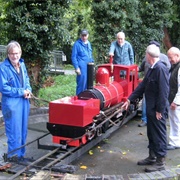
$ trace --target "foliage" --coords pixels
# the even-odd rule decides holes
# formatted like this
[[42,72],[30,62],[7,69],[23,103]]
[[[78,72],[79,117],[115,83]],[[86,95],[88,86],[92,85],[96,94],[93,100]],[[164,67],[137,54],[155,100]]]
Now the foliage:
[[[173,23],[172,27],[168,27],[168,33],[169,33],[172,45],[172,46],[176,46],[176,47],[180,48],[180,5],[179,0],[172,0],[173,4],[171,7],[172,11],[173,9],[173,14],[171,11],[171,16],[170,16]],[[168,13],[170,13],[169,11]]]
[[94,27],[95,31],[94,46],[96,47],[98,56],[97,59],[98,59],[98,63],[107,62],[108,60],[108,55],[110,44],[112,41],[116,39],[116,34],[120,31],[124,31],[126,35],[128,40],[133,39],[128,37],[133,37],[133,27],[135,28],[139,27],[140,22],[141,24],[141,19],[139,18],[138,9],[138,1],[136,0],[119,1],[119,0],[112,1],[104,0],[94,0],[92,4],[92,16],[95,20],[96,23],[95,23]]
[[75,95],[76,85],[76,75],[60,75],[58,76],[54,76],[53,79],[53,85],[49,87],[45,87],[40,89],[38,95],[39,98],[44,99],[48,101],[53,101],[51,100],[59,99],[66,96],[73,96]]
[[103,0],[93,0],[92,9],[92,16],[95,20],[96,24],[94,25],[95,33],[94,46],[96,47],[98,56],[98,63],[104,62],[108,62],[108,55],[110,44],[115,38],[115,35],[120,31],[124,31],[126,35],[126,39],[131,43],[135,51],[136,59],[136,64],[143,58],[145,50],[147,46],[149,41],[154,39],[161,42],[163,38],[164,34],[163,30],[164,26],[171,27],[173,22],[169,19],[172,13],[172,1],[170,0],[155,1],[139,0],[131,0],[121,1],[117,0],[113,1]]
[[[136,40],[137,42],[137,48],[140,47],[140,55],[141,59],[143,54],[144,56],[144,48],[146,48],[148,44],[149,41],[154,40],[158,41],[161,45],[163,45],[164,31],[164,27],[172,27],[172,23],[171,16],[173,12],[172,7],[172,1],[170,0],[153,1],[141,0],[140,7],[139,5],[139,10],[140,16],[142,20],[142,24],[140,28],[139,29],[141,30],[136,29],[135,31],[138,32]],[[161,49],[163,52],[163,46],[160,47],[162,47]],[[140,46],[144,45],[143,46],[143,47]]]
[[[70,2],[69,0],[62,0],[56,1],[52,0],[42,1],[30,0],[32,1],[26,0],[9,0],[6,9],[6,16],[3,23],[6,23],[6,27],[7,35],[8,40],[14,40],[18,41],[21,45],[23,50],[23,57],[26,61],[31,79],[31,83],[35,92],[39,89],[43,79],[46,74],[47,67],[49,64],[50,53],[59,43],[63,43],[68,40],[66,35],[68,30],[64,28],[64,21],[63,16]],[[38,77],[33,78],[34,74],[31,68],[38,67]]]
[[7,34],[5,30],[5,22],[3,21],[5,17],[5,8],[7,5],[8,4],[6,0],[6,3],[4,0],[0,0],[0,28],[1,26],[0,33],[0,38],[1,36],[0,40],[0,44],[3,45],[6,43],[7,39]]
[[91,33],[90,34],[89,40],[91,41],[91,39],[93,36],[93,28],[92,23],[93,25],[93,20],[91,17],[91,6],[92,0],[72,0],[72,2],[69,7],[64,17],[68,23],[65,28],[68,28],[70,36],[70,41],[62,46],[60,47],[67,56],[67,63],[71,63],[71,55],[72,47],[74,43],[79,37],[80,31],[83,29],[89,29],[87,30]]
[[65,65],[64,64],[64,69],[67,70],[74,70],[74,69],[73,65],[69,64]]

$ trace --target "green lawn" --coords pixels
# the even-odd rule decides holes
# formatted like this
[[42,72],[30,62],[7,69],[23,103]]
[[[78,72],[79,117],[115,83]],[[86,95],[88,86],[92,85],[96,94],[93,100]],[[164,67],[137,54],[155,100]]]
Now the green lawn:
[[51,76],[45,84],[44,87],[39,90],[38,97],[39,98],[49,101],[49,102],[53,100],[59,99],[63,97],[70,96],[74,96],[76,91],[76,75],[60,75],[56,76]]

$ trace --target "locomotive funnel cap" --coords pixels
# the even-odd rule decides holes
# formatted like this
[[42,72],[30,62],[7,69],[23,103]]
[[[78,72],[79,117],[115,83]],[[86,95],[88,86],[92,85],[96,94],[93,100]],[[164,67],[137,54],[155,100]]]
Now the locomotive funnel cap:
[[80,34],[83,35],[87,35],[88,33],[89,32],[85,29],[83,30],[82,30]]

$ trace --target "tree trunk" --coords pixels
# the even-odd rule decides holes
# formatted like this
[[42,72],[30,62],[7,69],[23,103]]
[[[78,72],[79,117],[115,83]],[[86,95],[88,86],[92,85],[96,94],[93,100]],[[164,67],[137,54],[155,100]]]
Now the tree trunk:
[[35,83],[36,84],[37,84],[40,82],[38,81],[39,77],[40,67],[38,66],[33,66],[35,67],[31,67],[30,71],[31,71],[32,76]]
[[164,32],[164,34],[163,43],[166,50],[170,49],[172,47],[172,43],[171,43],[169,35],[168,30],[165,26],[163,30]]

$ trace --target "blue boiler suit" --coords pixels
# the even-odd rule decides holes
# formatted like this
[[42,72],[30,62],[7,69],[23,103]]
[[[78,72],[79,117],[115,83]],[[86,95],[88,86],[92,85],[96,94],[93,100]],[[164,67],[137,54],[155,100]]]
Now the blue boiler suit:
[[92,50],[90,42],[88,41],[86,45],[81,39],[78,39],[74,44],[73,46],[71,60],[72,58],[72,63],[75,69],[77,69],[79,68],[81,72],[81,75],[77,75],[76,81],[77,85],[76,90],[76,95],[77,95],[83,91],[87,89],[87,64],[91,62],[94,62],[94,60],[92,56]]
[[[167,153],[167,137],[166,126],[166,122],[168,111],[168,104],[169,84],[169,80],[168,76],[169,76],[168,68],[160,61],[158,61],[154,66],[154,67],[149,69],[144,79],[130,96],[128,99],[131,101],[134,101],[144,93],[145,93],[146,103],[147,122],[147,134],[149,142],[148,148],[154,152],[157,158],[158,157],[165,157]],[[162,114],[162,118],[159,120],[156,119],[156,112],[158,112]]]
[[[24,90],[29,89],[27,90],[31,91],[31,89],[27,72],[23,59],[19,59],[20,67],[20,76],[15,69],[11,64],[9,59],[8,58],[4,60],[4,61],[0,66],[0,91],[2,94],[2,112],[5,123],[5,130],[7,138],[8,148],[8,153],[21,146],[25,144],[26,142],[27,133],[28,125],[28,119],[30,107],[29,99],[25,99],[24,96]],[[13,157],[11,156],[17,155],[19,158],[24,157],[25,153],[25,147],[22,148],[12,153],[8,154],[8,158]]]

